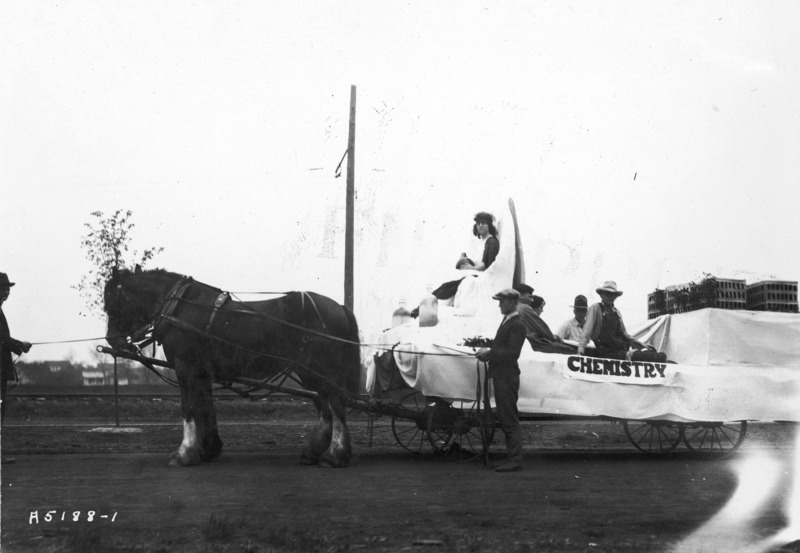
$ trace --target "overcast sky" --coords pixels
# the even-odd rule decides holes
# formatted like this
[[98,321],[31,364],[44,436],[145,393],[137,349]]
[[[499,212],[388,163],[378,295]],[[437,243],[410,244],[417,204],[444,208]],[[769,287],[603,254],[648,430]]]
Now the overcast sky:
[[[92,211],[133,210],[135,247],[164,246],[153,264],[234,292],[313,289],[343,302],[343,238],[345,179],[333,175],[346,148],[351,84],[357,87],[356,185],[357,189],[356,313],[365,332],[387,327],[399,297],[415,305],[427,285],[438,285],[471,238],[472,215],[514,198],[519,215],[529,283],[548,301],[543,317],[554,328],[571,314],[568,306],[579,292],[596,301],[595,287],[612,278],[625,293],[617,303],[629,326],[647,319],[646,294],[659,287],[700,279],[704,272],[727,278],[799,280],[800,266],[794,241],[800,234],[800,5],[796,2],[358,2],[36,2],[10,0],[0,3],[0,184],[2,191],[0,270],[17,283],[4,307],[15,337],[37,343],[103,336],[104,319],[79,314],[87,310],[73,287],[90,268],[80,244]],[[37,346],[23,359],[90,359],[91,343]]]

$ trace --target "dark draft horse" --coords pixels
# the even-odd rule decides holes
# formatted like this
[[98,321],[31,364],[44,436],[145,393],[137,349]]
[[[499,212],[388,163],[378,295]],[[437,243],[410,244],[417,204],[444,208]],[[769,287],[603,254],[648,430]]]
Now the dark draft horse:
[[212,382],[232,382],[239,378],[263,380],[289,370],[298,376],[303,387],[317,393],[314,402],[319,412],[319,422],[309,435],[301,456],[301,463],[332,467],[348,467],[352,452],[345,416],[348,394],[357,394],[360,377],[360,349],[357,323],[352,311],[327,297],[311,292],[289,292],[279,298],[249,302],[236,301],[220,290],[178,274],[159,269],[143,271],[138,266],[135,271],[116,271],[105,285],[104,307],[108,317],[107,341],[114,348],[124,348],[139,340],[151,329],[153,338],[162,346],[168,362],[175,370],[180,387],[184,429],[182,444],[172,455],[170,466],[187,466],[214,459],[222,450],[212,398]]

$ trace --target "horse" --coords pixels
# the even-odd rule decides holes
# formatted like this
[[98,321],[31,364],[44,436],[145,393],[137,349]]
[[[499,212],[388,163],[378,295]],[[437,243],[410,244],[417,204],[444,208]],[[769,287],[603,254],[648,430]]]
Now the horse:
[[176,371],[183,419],[183,439],[168,465],[184,467],[212,460],[221,454],[222,449],[212,397],[212,382],[230,383],[242,378],[264,381],[276,375],[294,373],[303,387],[316,393],[313,400],[320,419],[308,437],[301,454],[301,463],[326,467],[347,467],[352,457],[351,441],[345,418],[348,397],[357,394],[360,380],[360,345],[357,321],[351,310],[320,294],[294,291],[277,298],[260,301],[236,301],[227,293],[191,278],[161,269],[143,271],[138,265],[135,270],[114,271],[104,287],[104,307],[108,320],[106,339],[112,348],[126,349],[152,332],[152,339],[162,346],[168,363]]

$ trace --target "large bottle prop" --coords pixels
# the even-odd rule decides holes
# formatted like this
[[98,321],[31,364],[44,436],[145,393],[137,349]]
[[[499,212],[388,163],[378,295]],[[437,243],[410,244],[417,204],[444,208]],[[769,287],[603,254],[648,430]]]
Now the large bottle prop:
[[428,293],[421,299],[419,307],[419,327],[427,327],[436,326],[438,323],[438,300],[431,292],[431,287],[428,287]]
[[412,320],[411,314],[405,307],[405,300],[400,298],[399,303],[399,307],[393,312],[392,319],[392,328],[403,325],[407,323]]

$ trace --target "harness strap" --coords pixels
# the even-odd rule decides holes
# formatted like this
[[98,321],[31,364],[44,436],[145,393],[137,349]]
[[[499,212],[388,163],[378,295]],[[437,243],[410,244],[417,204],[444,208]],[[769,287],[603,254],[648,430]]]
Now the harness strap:
[[[265,352],[250,349],[221,338],[211,335],[201,329],[194,326],[171,315],[163,317],[163,322],[178,328],[182,330],[198,334],[207,339],[214,340],[233,347],[245,352],[260,356],[282,361],[301,367],[310,374],[325,382],[336,389],[346,397],[351,398],[353,394],[340,386],[329,378],[323,375],[297,360],[274,355]],[[288,373],[292,368],[288,367],[283,370]],[[289,376],[289,377],[299,383],[299,381]]]
[[179,303],[179,301],[193,282],[193,278],[188,276],[183,276],[172,288],[165,298],[155,318],[155,323],[153,331],[153,338],[160,343],[166,331],[166,323],[168,318],[172,319],[173,314]]
[[208,322],[205,328],[206,334],[209,334],[214,320],[218,311],[227,301],[230,297],[230,294],[227,292],[221,292],[217,297],[214,303],[214,306],[212,311]]
[[316,304],[310,294],[306,291],[302,291],[301,294],[302,312],[304,313],[305,311],[304,298],[308,297],[308,298],[312,305],[321,323],[323,329],[327,329],[324,318],[322,316]]

